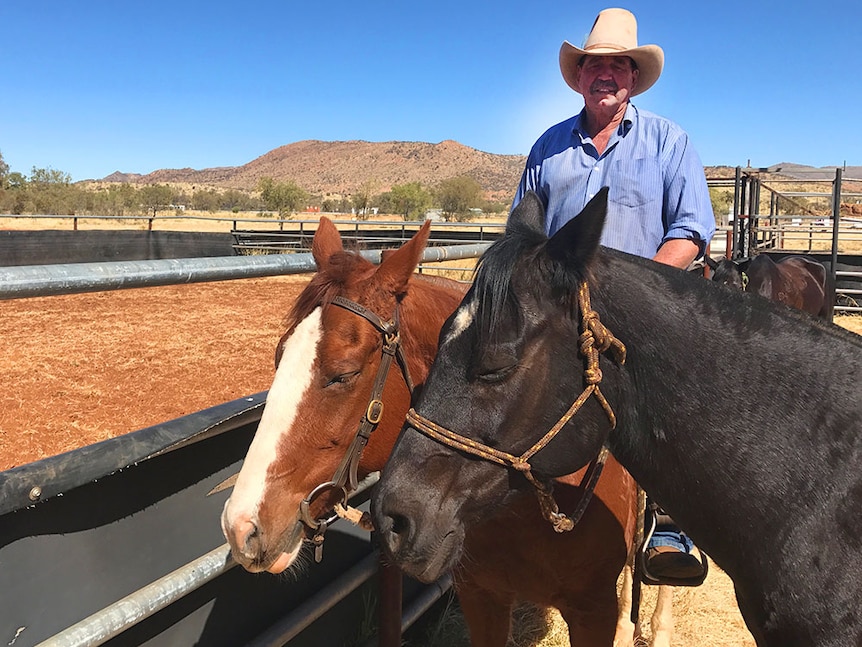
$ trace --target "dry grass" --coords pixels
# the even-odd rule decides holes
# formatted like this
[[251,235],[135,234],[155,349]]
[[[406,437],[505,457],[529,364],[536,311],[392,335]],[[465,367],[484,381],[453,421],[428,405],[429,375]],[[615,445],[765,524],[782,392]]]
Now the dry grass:
[[[673,605],[674,627],[671,647],[755,647],[754,640],[746,628],[737,607],[732,582],[719,568],[711,563],[708,578],[702,586],[694,588],[675,588]],[[570,647],[568,630],[559,612],[525,603],[515,608],[512,621],[512,632],[506,647]],[[438,619],[418,627],[408,634],[404,647],[469,647],[466,625],[456,602],[452,601]],[[646,647],[651,639],[650,618],[656,602],[657,588],[644,586],[640,614],[643,634],[636,647]]]
[[862,315],[835,315],[834,319],[834,323],[839,326],[851,331],[862,336]]
[[[278,225],[273,218],[254,213],[240,213],[222,212],[216,213],[188,211],[179,216],[162,213],[151,224],[148,217],[123,218],[53,217],[12,217],[0,215],[0,229],[25,230],[70,230],[75,228],[83,230],[101,230],[110,229],[145,230],[149,228],[160,231],[213,232],[229,233],[233,227],[234,221],[250,220],[250,222],[237,222],[238,228],[276,229]],[[309,215],[309,219],[317,217]]]
[[[229,233],[236,221],[237,228],[256,229],[279,229],[279,222],[275,217],[254,212],[243,212],[235,213],[227,211],[213,212],[186,210],[178,213],[160,212],[150,225],[150,219],[146,216],[137,216],[133,218],[75,217],[66,216],[46,217],[11,216],[0,214],[0,229],[23,230],[70,230],[76,227],[83,230],[114,229],[146,230],[150,227],[154,230],[165,231],[209,232]],[[304,221],[314,221],[320,218],[320,213],[297,213],[284,224],[285,229],[291,227],[293,222]],[[400,223],[402,219],[399,215],[382,214],[368,217],[368,222]],[[490,215],[478,221],[484,224],[504,223],[506,219],[505,215]],[[332,220],[352,220],[351,214],[324,214]],[[446,227],[446,223],[434,223],[435,230]]]

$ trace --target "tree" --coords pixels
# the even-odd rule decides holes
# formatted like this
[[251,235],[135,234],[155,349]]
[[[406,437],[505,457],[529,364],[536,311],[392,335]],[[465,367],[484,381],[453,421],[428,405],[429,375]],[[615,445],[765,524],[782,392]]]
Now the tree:
[[134,212],[142,202],[135,187],[129,184],[109,184],[105,190],[100,190],[94,203],[94,212],[100,214],[120,217],[125,215],[129,212]]
[[475,179],[465,176],[459,176],[442,181],[437,188],[437,198],[443,213],[444,218],[447,222],[466,220],[470,214],[470,209],[478,207],[482,199],[482,188]]
[[352,197],[353,206],[358,220],[367,220],[370,211],[372,207],[372,199],[375,193],[376,182],[372,180],[368,180],[361,185],[357,191]]
[[242,191],[234,189],[229,189],[220,196],[220,208],[235,212],[242,210],[250,210],[259,208],[260,204],[257,199]]
[[219,208],[220,199],[218,193],[212,189],[207,190],[199,190],[194,192],[192,196],[191,203],[192,208],[196,210],[214,212]]
[[419,220],[425,212],[430,206],[432,199],[431,194],[421,186],[420,182],[413,182],[402,185],[396,185],[391,188],[389,198],[391,200],[392,208],[406,220]]
[[71,184],[71,175],[52,168],[41,168],[33,167],[27,184],[28,206],[34,213],[51,214],[70,214],[75,212],[77,207],[85,202],[79,196],[79,190]]
[[2,152],[0,152],[0,190],[6,189],[6,179],[9,173],[10,169],[9,165],[5,161],[2,156]]
[[264,177],[258,183],[258,189],[261,193],[261,199],[267,209],[278,211],[279,218],[285,218],[297,211],[298,207],[307,200],[307,193],[293,181],[281,182],[275,182],[272,178]]
[[716,223],[720,225],[727,224],[728,218],[728,214],[732,207],[734,198],[732,189],[728,189],[719,187],[709,187],[709,192]]
[[139,194],[141,205],[147,213],[151,212],[154,218],[158,211],[167,209],[171,203],[173,192],[168,185],[148,185],[140,189]]

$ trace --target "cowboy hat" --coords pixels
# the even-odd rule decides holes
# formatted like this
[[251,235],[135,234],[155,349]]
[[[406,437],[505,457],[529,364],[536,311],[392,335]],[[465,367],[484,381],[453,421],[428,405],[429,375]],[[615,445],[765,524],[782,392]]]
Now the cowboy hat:
[[576,83],[578,63],[584,55],[611,56],[627,56],[634,60],[639,71],[638,82],[631,96],[639,94],[645,91],[657,81],[663,68],[664,56],[663,50],[657,45],[637,46],[637,24],[635,16],[628,10],[616,8],[602,10],[598,15],[582,49],[564,41],[560,50],[559,59],[562,75],[571,88],[580,93]]

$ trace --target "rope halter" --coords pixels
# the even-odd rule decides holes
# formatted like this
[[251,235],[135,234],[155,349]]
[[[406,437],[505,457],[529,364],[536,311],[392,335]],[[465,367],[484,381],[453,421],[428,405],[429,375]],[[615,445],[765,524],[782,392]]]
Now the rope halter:
[[551,523],[557,532],[571,531],[583,515],[590,500],[608,455],[608,448],[603,446],[591,463],[581,483],[584,490],[581,500],[573,513],[569,515],[560,512],[552,493],[552,485],[543,483],[532,474],[531,458],[547,445],[582,407],[591,396],[595,397],[605,412],[613,429],[616,425],[616,417],[610,405],[599,388],[603,376],[599,364],[599,355],[611,350],[619,364],[624,364],[626,348],[600,321],[598,315],[591,307],[588,284],[584,281],[580,284],[578,292],[578,305],[581,318],[581,332],[578,339],[578,351],[586,360],[584,375],[586,386],[569,408],[550,430],[522,454],[516,455],[499,450],[459,434],[433,422],[411,408],[406,415],[411,426],[430,438],[440,443],[490,462],[514,469],[523,474],[536,490],[543,516]]

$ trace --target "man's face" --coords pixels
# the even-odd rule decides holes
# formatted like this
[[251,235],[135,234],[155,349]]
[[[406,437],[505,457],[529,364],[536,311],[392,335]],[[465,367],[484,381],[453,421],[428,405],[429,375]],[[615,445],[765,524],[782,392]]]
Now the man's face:
[[577,84],[588,108],[595,110],[600,109],[605,110],[618,107],[629,99],[636,85],[638,77],[638,70],[634,68],[633,60],[626,56],[586,56],[582,64],[578,66]]

